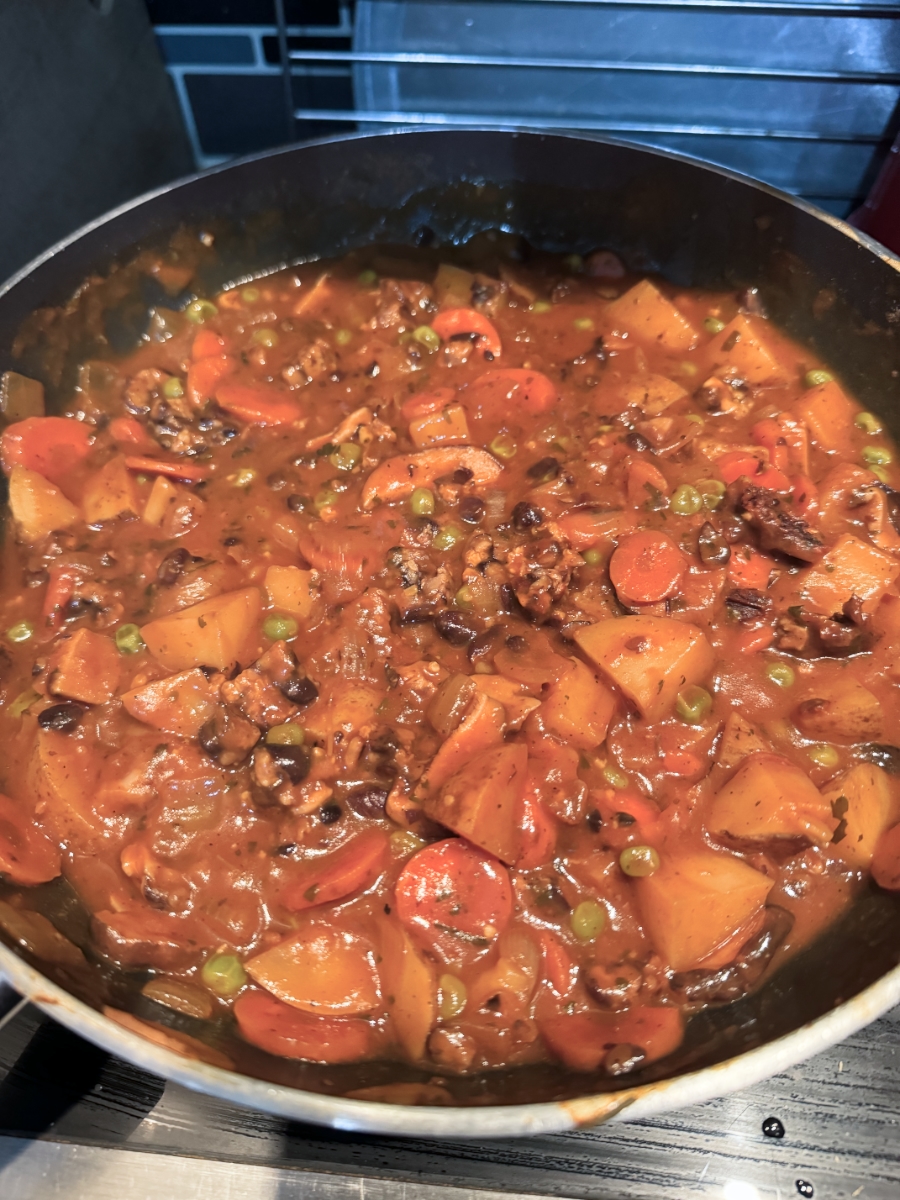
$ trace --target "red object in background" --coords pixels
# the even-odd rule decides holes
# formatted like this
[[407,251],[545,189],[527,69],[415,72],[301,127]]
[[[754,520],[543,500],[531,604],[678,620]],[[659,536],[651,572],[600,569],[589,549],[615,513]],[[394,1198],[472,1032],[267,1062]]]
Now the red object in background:
[[900,135],[894,143],[864,204],[850,216],[849,222],[896,253],[900,253]]

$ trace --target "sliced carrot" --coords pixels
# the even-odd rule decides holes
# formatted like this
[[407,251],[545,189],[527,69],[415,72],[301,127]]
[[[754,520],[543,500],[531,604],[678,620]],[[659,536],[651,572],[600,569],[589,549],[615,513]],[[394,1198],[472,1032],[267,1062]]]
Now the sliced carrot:
[[274,426],[293,423],[299,418],[300,411],[296,403],[288,397],[272,389],[259,386],[230,383],[219,385],[215,394],[216,402],[226,411],[251,424]]
[[456,389],[451,387],[443,387],[430,392],[418,393],[412,396],[404,402],[400,409],[401,416],[408,421],[427,415],[439,412],[453,402],[456,396]]
[[786,471],[788,467],[788,447],[783,430],[778,421],[773,418],[767,418],[756,423],[750,431],[751,438],[769,451],[769,460],[771,465],[781,471]]
[[210,468],[203,465],[153,459],[142,456],[127,456],[125,461],[128,469],[142,473],[163,475],[189,483],[197,483],[210,477]]
[[737,587],[764,591],[768,585],[770,575],[775,562],[768,556],[748,547],[741,547],[732,552],[728,565],[728,575],[730,583]]
[[652,506],[656,498],[668,495],[669,485],[664,475],[651,462],[641,459],[634,459],[627,465],[626,480],[626,494],[629,504],[636,507]]
[[688,777],[699,774],[705,767],[704,761],[697,755],[688,751],[671,751],[663,754],[663,763],[666,772],[681,777]]
[[760,462],[758,458],[744,451],[733,451],[723,455],[715,462],[723,481],[729,485],[744,476],[754,478],[760,471]]
[[549,1019],[539,1023],[540,1032],[550,1048],[571,1070],[592,1071],[599,1067],[609,1049],[617,1045],[637,1046],[644,1053],[644,1061],[650,1063],[671,1053],[680,1045],[683,1035],[683,1020],[680,1009],[673,1006],[645,1006],[618,1013],[582,1012]]
[[540,415],[554,408],[559,399],[556,387],[547,376],[537,371],[520,368],[505,368],[486,371],[470,384],[461,397],[464,403],[473,410],[491,417],[498,418],[522,412],[532,415]]
[[441,339],[446,341],[458,335],[473,334],[477,336],[482,348],[489,352],[496,358],[502,353],[502,345],[498,332],[492,323],[478,311],[470,308],[457,308],[443,311],[432,320],[431,326]]
[[790,492],[792,488],[791,480],[780,470],[774,467],[769,467],[752,478],[752,482],[757,486],[780,492]]
[[109,431],[113,440],[120,445],[139,449],[143,451],[152,451],[158,448],[156,443],[150,436],[145,428],[134,417],[119,417],[110,422]]
[[90,450],[91,427],[72,419],[56,417],[32,417],[15,423],[7,428],[0,439],[0,463],[8,476],[14,466],[19,465],[36,472],[54,484],[59,484],[73,468],[86,457]]
[[577,968],[568,953],[560,938],[549,930],[542,930],[540,936],[543,961],[544,977],[558,997],[566,997],[574,985],[577,974]]
[[61,853],[42,832],[30,809],[0,793],[0,872],[9,877],[13,883],[25,886],[31,886],[50,881],[61,873]]
[[520,851],[515,863],[516,868],[520,870],[529,870],[540,866],[552,860],[555,851],[557,836],[557,823],[554,817],[544,806],[529,781],[522,798],[520,807],[519,834]]
[[265,992],[256,989],[243,992],[234,1003],[234,1013],[241,1035],[245,1040],[275,1056],[328,1063],[355,1062],[371,1054],[372,1034],[367,1023],[358,1019],[310,1015],[286,1004]]
[[197,408],[201,407],[215,395],[219,383],[237,369],[238,361],[221,353],[197,359],[189,366],[186,381],[187,395],[190,403]]
[[81,572],[75,567],[64,565],[49,567],[49,578],[41,613],[50,627],[57,627],[61,622],[63,609],[72,597],[76,583],[81,581]]
[[871,865],[872,875],[877,885],[887,890],[900,890],[900,823],[886,831],[879,839]]
[[228,352],[229,346],[224,338],[209,328],[202,328],[195,335],[191,350],[192,358],[196,361],[213,356],[222,356]]
[[675,542],[665,534],[649,530],[638,530],[621,541],[611,557],[609,566],[610,578],[621,602],[627,605],[658,602],[676,594],[687,566],[686,560]]
[[734,647],[738,653],[755,653],[767,648],[774,640],[774,631],[769,627],[763,627],[742,631],[735,640]]
[[381,874],[389,858],[389,844],[387,834],[381,830],[372,829],[363,832],[335,851],[304,866],[296,877],[292,879],[282,893],[281,902],[293,912],[342,900],[356,892],[367,890]]
[[417,938],[447,961],[478,956],[507,925],[512,915],[512,889],[508,872],[501,862],[461,839],[453,838],[435,843],[419,851],[408,860],[395,885],[395,910],[399,919]]

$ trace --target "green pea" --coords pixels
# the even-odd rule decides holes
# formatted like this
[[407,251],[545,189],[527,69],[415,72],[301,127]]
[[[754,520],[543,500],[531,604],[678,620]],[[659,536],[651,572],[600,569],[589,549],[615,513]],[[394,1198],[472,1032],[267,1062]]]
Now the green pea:
[[588,317],[581,317],[574,319],[573,324],[574,328],[579,331],[588,331],[594,329],[594,323],[592,319]]
[[678,716],[687,723],[700,724],[712,708],[713,698],[707,690],[697,685],[691,685],[678,693],[675,706]]
[[892,453],[888,448],[879,446],[865,446],[862,451],[862,458],[868,465],[885,466],[892,462]]
[[890,478],[888,471],[883,467],[875,465],[870,467],[870,469],[882,483],[888,483]]
[[218,314],[218,310],[215,304],[208,300],[204,299],[196,299],[187,305],[185,312],[187,319],[193,323],[202,324]]
[[425,845],[425,841],[409,831],[398,830],[390,835],[389,840],[392,853],[397,857],[408,857],[415,853]]
[[353,335],[349,329],[341,328],[335,332],[335,340],[338,345],[345,346],[351,342]]
[[581,255],[572,253],[574,254],[567,255],[563,260],[564,265],[572,272],[578,272],[582,270],[583,266],[583,259]]
[[305,735],[303,728],[290,722],[269,729],[265,738],[266,743],[276,745],[304,745]]
[[551,303],[545,300],[536,300],[529,305],[529,311],[536,314],[544,314],[552,310],[553,306]]
[[175,376],[171,376],[163,385],[163,393],[166,398],[175,399],[182,397],[184,394],[184,388],[181,380]]
[[459,608],[465,611],[471,610],[473,603],[473,595],[471,589],[467,585],[463,585],[456,593],[454,599],[455,605]]
[[248,467],[242,468],[229,477],[234,487],[248,487],[256,479],[257,473],[254,469]]
[[31,689],[27,689],[16,697],[7,710],[7,714],[11,717],[16,718],[23,716],[34,703],[41,698],[38,693]]
[[832,381],[833,377],[829,372],[822,369],[814,369],[807,372],[804,377],[804,383],[807,388],[811,388],[819,386]]
[[796,677],[793,669],[785,663],[777,662],[766,665],[765,673],[768,679],[780,687],[785,688],[791,687],[795,682]]
[[358,274],[357,279],[359,284],[364,287],[371,287],[378,281],[378,275],[373,269],[365,269]]
[[496,457],[506,461],[510,460],[516,455],[518,447],[513,439],[506,434],[501,433],[496,436],[489,445],[489,449]]
[[715,510],[722,501],[726,490],[724,482],[714,479],[700,480],[694,485],[702,498],[704,507],[709,510]]
[[410,499],[410,507],[415,516],[429,516],[435,512],[435,497],[433,493],[430,489],[420,487],[414,490]]
[[692,377],[698,375],[698,369],[697,365],[689,361],[682,361],[680,365],[681,372],[685,375]]
[[608,784],[617,790],[621,790],[627,787],[629,783],[628,776],[612,764],[608,764],[603,768],[601,773]]
[[262,628],[263,634],[269,639],[274,641],[281,640],[288,640],[296,636],[299,627],[297,621],[291,617],[279,614],[273,614],[265,619]]
[[138,473],[135,478],[138,485],[142,486],[146,485],[149,481],[149,477],[142,473]]
[[320,512],[324,509],[332,507],[338,502],[338,494],[331,486],[326,486],[319,490],[316,494],[313,500],[313,505],[317,512]]
[[135,654],[144,649],[145,645],[139,628],[136,624],[130,623],[122,626],[116,631],[115,640],[118,650],[124,654]]
[[10,627],[7,631],[6,635],[9,640],[15,643],[20,643],[29,640],[34,634],[35,630],[34,625],[29,621],[23,620]]
[[247,977],[243,967],[237,956],[230,954],[220,954],[214,956],[206,961],[201,968],[201,977],[203,982],[210,990],[223,997],[231,996],[242,988],[246,982]]
[[336,469],[346,472],[351,471],[362,461],[362,451],[359,445],[350,442],[340,443],[336,452],[329,456],[329,460]]
[[807,753],[812,762],[826,769],[833,769],[840,763],[840,756],[836,748],[830,745],[811,746]]
[[441,340],[439,336],[430,325],[424,325],[418,327],[413,331],[412,336],[413,340],[424,346],[429,352],[435,352],[440,348]]
[[252,341],[257,344],[267,348],[273,348],[278,344],[279,338],[277,332],[269,328],[261,328],[254,330],[252,336]]
[[598,567],[602,565],[604,560],[601,551],[595,548],[590,548],[582,552],[582,557],[587,566]]
[[465,537],[465,533],[458,527],[453,525],[447,525],[438,531],[432,541],[432,546],[439,551],[450,551]]
[[670,501],[670,509],[677,515],[693,515],[700,511],[704,503],[703,497],[698,489],[689,484],[682,484],[674,492]]
[[653,847],[642,845],[625,847],[620,854],[619,859],[620,867],[625,874],[632,877],[647,877],[660,868],[660,858],[658,853]]
[[870,434],[877,434],[883,432],[883,427],[881,423],[875,415],[869,412],[860,412],[855,419],[855,425],[859,428]]
[[457,977],[450,974],[442,974],[439,979],[439,1013],[442,1020],[450,1020],[462,1013],[465,1008],[468,996],[465,983]]
[[703,320],[704,327],[709,333],[714,335],[720,333],[725,327],[725,322],[718,318],[713,316],[709,316]]
[[254,286],[247,286],[242,289],[240,294],[243,301],[248,304],[255,304],[260,298],[260,292],[258,288]]
[[606,909],[594,901],[587,900],[580,902],[571,914],[570,921],[572,931],[580,941],[591,941],[596,939],[604,930],[607,920]]

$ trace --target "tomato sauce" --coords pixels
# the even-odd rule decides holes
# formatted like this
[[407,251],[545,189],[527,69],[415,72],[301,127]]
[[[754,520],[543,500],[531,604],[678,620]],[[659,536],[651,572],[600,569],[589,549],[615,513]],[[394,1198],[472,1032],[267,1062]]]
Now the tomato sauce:
[[690,1013],[739,998],[838,917],[868,882],[900,887],[898,701],[900,533],[894,445],[825,368],[769,324],[754,297],[688,292],[627,274],[615,256],[517,258],[492,252],[382,252],[282,271],[157,316],[134,354],[85,363],[64,415],[43,416],[40,384],[10,372],[0,454],[11,497],[0,597],[2,648],[0,872],[12,887],[2,921],[34,919],[28,890],[62,875],[92,918],[87,953],[138,974],[146,1000],[192,1016],[233,1020],[242,1039],[274,1055],[336,1064],[383,1058],[456,1074],[544,1061],[623,1078],[677,1049]]

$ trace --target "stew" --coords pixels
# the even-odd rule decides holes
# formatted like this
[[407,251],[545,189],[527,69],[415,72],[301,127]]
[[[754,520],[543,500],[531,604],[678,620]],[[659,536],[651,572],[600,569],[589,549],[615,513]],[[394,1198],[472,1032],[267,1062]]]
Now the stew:
[[[62,875],[92,917],[87,953],[133,972],[149,1001],[192,1017],[233,1019],[242,1038],[274,1055],[336,1063],[382,1058],[458,1073],[543,1061],[622,1077],[674,1051],[692,1011],[739,998],[839,916],[868,882],[900,888],[900,585],[900,481],[885,431],[815,359],[769,324],[755,295],[692,293],[629,274],[615,255],[523,257],[500,237],[441,260],[437,252],[381,251],[282,271],[154,314],[145,338],[130,356],[85,361],[64,414],[45,416],[41,384],[13,371],[4,378],[1,459],[9,484],[10,534],[3,544],[0,871],[13,887],[0,924],[42,920],[33,889]],[[191,280],[162,258],[147,269],[176,293]]]

